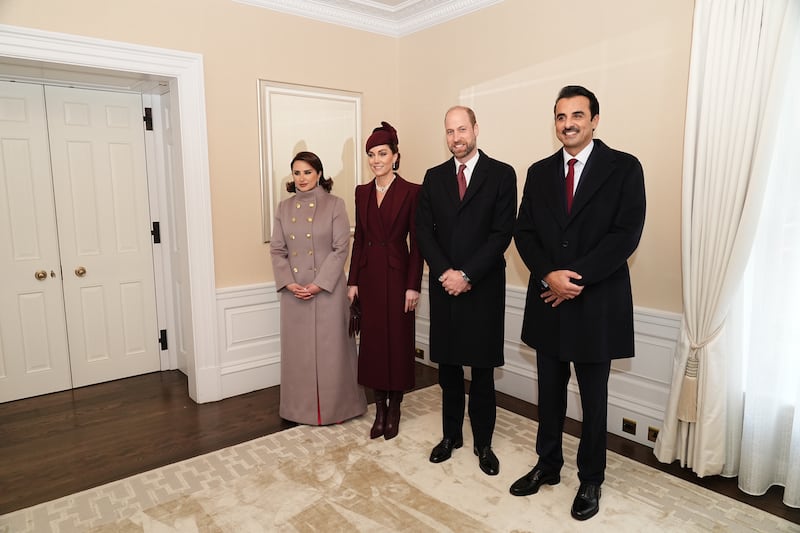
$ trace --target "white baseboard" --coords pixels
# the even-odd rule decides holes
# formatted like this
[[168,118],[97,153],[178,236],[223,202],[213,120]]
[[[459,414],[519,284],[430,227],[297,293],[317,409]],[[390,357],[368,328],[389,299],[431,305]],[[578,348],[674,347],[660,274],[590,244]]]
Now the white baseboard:
[[[668,398],[673,357],[680,329],[681,318],[679,314],[644,308],[636,308],[634,319],[636,358],[614,361],[609,382],[608,428],[610,432],[651,447],[655,444],[648,440],[648,428],[661,429]],[[217,290],[218,331],[220,360],[219,376],[223,398],[280,384],[280,323],[279,302],[273,283]],[[525,299],[525,288],[509,286],[506,292],[505,345],[505,366],[496,371],[496,390],[528,402],[537,403],[538,394],[535,352],[520,341]],[[423,297],[417,315],[416,344],[424,353],[421,361],[429,365],[429,326],[427,282],[423,280]],[[577,420],[582,419],[577,384],[573,378],[570,382],[568,416]],[[622,431],[622,418],[634,421],[636,425],[635,435]]]

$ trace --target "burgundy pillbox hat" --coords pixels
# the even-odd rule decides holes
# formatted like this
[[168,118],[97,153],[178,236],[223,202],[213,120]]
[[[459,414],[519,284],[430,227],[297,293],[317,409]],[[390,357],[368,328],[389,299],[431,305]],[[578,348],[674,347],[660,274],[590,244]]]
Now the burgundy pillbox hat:
[[399,143],[396,130],[388,123],[382,120],[381,127],[375,128],[366,142],[366,151],[368,151],[375,146],[384,145],[398,145]]

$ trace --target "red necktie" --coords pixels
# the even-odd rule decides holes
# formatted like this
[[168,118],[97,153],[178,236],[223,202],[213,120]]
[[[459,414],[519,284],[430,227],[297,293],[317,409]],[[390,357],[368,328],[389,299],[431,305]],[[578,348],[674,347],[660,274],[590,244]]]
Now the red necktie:
[[464,164],[460,164],[457,175],[459,193],[460,199],[464,200],[463,199],[467,186],[465,177],[464,170],[467,166]]
[[570,213],[573,201],[574,189],[574,166],[578,159],[573,158],[568,161],[568,171],[566,177],[566,192],[567,212]]

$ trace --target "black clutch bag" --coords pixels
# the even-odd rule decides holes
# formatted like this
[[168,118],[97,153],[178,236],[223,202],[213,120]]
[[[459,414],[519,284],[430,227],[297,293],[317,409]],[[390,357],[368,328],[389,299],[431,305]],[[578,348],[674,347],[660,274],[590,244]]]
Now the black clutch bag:
[[350,306],[349,329],[349,336],[353,337],[360,334],[360,320],[361,312],[359,300],[356,296]]

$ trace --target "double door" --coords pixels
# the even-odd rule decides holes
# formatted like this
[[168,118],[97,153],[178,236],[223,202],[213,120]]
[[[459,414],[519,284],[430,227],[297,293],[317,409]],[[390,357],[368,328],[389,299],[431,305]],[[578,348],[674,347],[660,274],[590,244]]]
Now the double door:
[[38,395],[159,370],[160,361],[141,96],[133,94],[0,81],[0,316],[0,402]]

